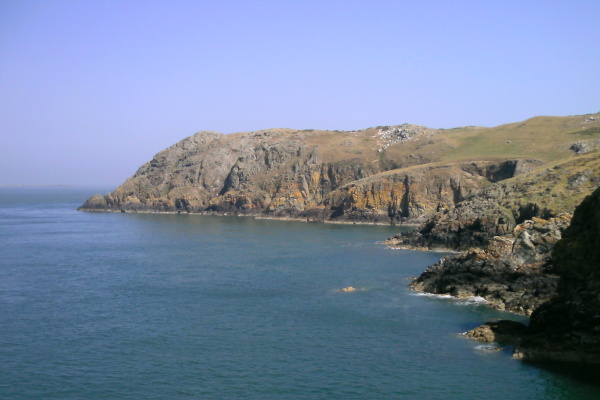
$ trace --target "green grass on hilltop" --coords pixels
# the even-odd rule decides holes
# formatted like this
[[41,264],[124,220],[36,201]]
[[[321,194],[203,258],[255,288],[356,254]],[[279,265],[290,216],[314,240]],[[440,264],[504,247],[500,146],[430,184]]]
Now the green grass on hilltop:
[[600,138],[600,115],[596,114],[596,120],[589,120],[589,115],[565,117],[535,117],[522,122],[503,125],[491,128],[478,128],[468,127],[442,131],[432,139],[421,139],[417,142],[394,145],[388,151],[388,155],[400,158],[415,157],[421,154],[426,158],[432,161],[456,161],[474,159],[491,159],[517,157],[522,158],[533,158],[548,162],[563,159],[575,155],[569,148],[573,142],[584,140],[592,140]]

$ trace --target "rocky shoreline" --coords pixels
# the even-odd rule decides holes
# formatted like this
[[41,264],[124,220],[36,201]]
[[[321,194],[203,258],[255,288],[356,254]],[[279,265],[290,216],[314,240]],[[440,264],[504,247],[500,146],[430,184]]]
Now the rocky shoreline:
[[476,249],[454,256],[444,257],[411,283],[413,289],[431,293],[450,294],[459,297],[479,296],[485,298],[491,307],[531,316],[529,326],[513,321],[490,321],[464,334],[468,337],[485,342],[499,342],[514,346],[514,358],[532,361],[570,362],[600,365],[600,187],[579,205],[572,216],[564,215],[549,220],[533,219],[517,226],[514,231],[512,240],[506,237],[494,237],[486,249]]
[[[343,225],[364,225],[387,226],[393,225],[389,222],[383,222],[369,221],[371,222],[357,221],[316,219],[296,217],[278,216],[259,214],[247,214],[220,212],[197,212],[183,213],[180,211],[165,211],[143,210],[128,211],[108,209],[87,208],[83,206],[76,210],[84,212],[117,213],[152,214],[173,215],[185,214],[190,215],[229,217],[252,218],[258,220],[291,221],[297,222],[316,223]],[[407,228],[416,228],[418,224],[403,224],[400,226]]]
[[447,294],[459,297],[479,296],[485,298],[492,307],[531,316],[535,309],[556,295],[559,277],[551,268],[550,260],[553,248],[569,225],[576,206],[600,184],[600,153],[596,152],[582,157],[543,168],[482,188],[450,210],[439,212],[414,230],[402,233],[388,239],[385,243],[392,247],[423,250],[448,249],[459,253],[447,256],[428,268],[410,284],[413,289],[436,294]]
[[472,248],[465,252],[445,257],[425,270],[411,285],[414,290],[437,294],[448,294],[460,298],[477,296],[484,298],[491,307],[503,310],[529,315],[538,307],[555,295],[558,283],[558,276],[550,271],[547,264],[550,257],[552,247],[560,238],[570,221],[570,215],[564,214],[559,217],[546,220],[535,218],[518,225],[511,235],[493,237],[485,248]]
[[[598,364],[600,351],[600,249],[600,211],[593,211],[600,203],[600,183],[599,154],[595,152],[585,157],[561,163],[483,188],[451,210],[438,213],[413,231],[399,234],[385,241],[390,247],[414,249],[449,249],[459,253],[443,257],[410,283],[412,290],[461,298],[482,297],[493,308],[530,316],[530,326],[515,327],[513,322],[489,322],[466,334],[480,340],[512,343],[515,347],[515,357],[530,360],[572,361]],[[505,333],[508,325],[513,333]]]

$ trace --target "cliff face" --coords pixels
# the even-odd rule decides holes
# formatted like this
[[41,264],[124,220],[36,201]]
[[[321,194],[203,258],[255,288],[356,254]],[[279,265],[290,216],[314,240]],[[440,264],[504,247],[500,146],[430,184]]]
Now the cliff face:
[[556,217],[563,213],[572,213],[577,205],[600,184],[600,152],[596,151],[566,161],[545,165],[539,168],[482,188],[460,203],[454,208],[437,213],[423,223],[414,231],[397,235],[386,242],[391,246],[396,247],[430,249],[441,248],[466,251],[472,247],[485,248],[491,239],[497,236],[511,235],[516,226],[535,217],[545,219]]
[[427,269],[410,284],[415,290],[438,294],[449,294],[460,298],[478,296],[486,299],[489,305],[498,309],[529,315],[542,304],[551,299],[556,293],[559,278],[549,267],[548,263],[553,246],[561,237],[561,233],[569,226],[570,215],[565,214],[548,220],[534,218],[516,226],[510,234],[493,237],[485,248],[472,248],[468,251],[457,255],[445,257]]
[[285,131],[266,131],[232,136],[206,132],[201,132],[159,153],[149,162],[145,164],[130,178],[113,192],[103,197],[95,195],[81,208],[85,210],[104,210],[134,212],[146,211],[171,212],[205,212],[251,214],[269,213],[294,214],[304,210],[322,208],[323,199],[338,186],[379,172],[379,166],[370,164],[359,158],[347,159],[326,163],[321,162],[317,148],[299,140],[299,136]]
[[389,245],[410,248],[424,248],[441,247],[463,250],[461,254],[445,257],[422,273],[411,285],[416,290],[439,294],[448,294],[460,297],[479,296],[485,298],[492,307],[528,315],[556,295],[559,276],[551,267],[550,258],[555,244],[561,239],[563,231],[568,227],[577,202],[593,191],[600,183],[600,153],[596,152],[572,160],[535,170],[517,177],[500,182],[481,189],[449,211],[439,213],[424,223],[415,231],[397,235],[388,240]]
[[[378,128],[350,133],[274,130],[227,135],[211,132],[200,132],[159,153],[112,193],[93,196],[79,209],[91,211],[217,213],[297,218],[321,221],[328,220],[375,223],[392,223],[419,222],[443,209],[450,209],[485,184],[514,176],[540,162],[533,160],[490,160],[419,165],[391,170],[397,164],[384,152],[390,147],[434,135],[430,130],[402,126]],[[330,144],[343,137],[347,138],[334,147]]]
[[600,188],[586,198],[576,210],[570,227],[564,232],[563,237],[555,246],[552,257],[553,272],[557,273],[560,277],[557,297],[537,309],[532,315],[529,327],[515,353],[518,357],[537,360],[573,361],[600,364]]
[[540,163],[534,160],[509,160],[505,161],[481,161],[450,163],[436,163],[389,171],[353,182],[333,192],[326,202],[336,212],[332,216],[352,220],[381,220],[399,224],[404,222],[417,223],[422,222],[442,211],[452,210],[460,203],[483,186],[487,184],[512,177]]

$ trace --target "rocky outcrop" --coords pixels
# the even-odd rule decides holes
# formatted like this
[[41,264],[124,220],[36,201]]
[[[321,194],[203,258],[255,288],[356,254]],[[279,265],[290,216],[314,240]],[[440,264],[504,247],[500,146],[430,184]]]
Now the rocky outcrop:
[[323,209],[323,201],[330,192],[343,184],[380,172],[378,165],[371,165],[359,158],[352,158],[326,163],[320,159],[317,148],[303,142],[292,132],[277,130],[231,136],[202,131],[159,153],[149,162],[145,164],[130,178],[113,192],[105,196],[103,201],[97,196],[92,197],[82,206],[81,210],[103,210],[133,212],[204,212],[244,214],[253,215],[267,213],[286,216],[296,216],[305,211]]
[[334,212],[333,216],[343,220],[366,221],[383,221],[394,224],[422,222],[443,210],[452,210],[461,202],[485,185],[515,176],[529,169],[533,165],[540,165],[536,160],[507,160],[505,161],[485,161],[439,164],[431,164],[389,171],[358,180],[344,186],[333,192],[326,202]]
[[389,246],[402,248],[468,250],[473,247],[484,248],[493,237],[510,235],[516,226],[535,217],[545,219],[555,217],[563,213],[572,213],[576,206],[600,184],[600,152],[596,151],[573,159],[548,165],[480,189],[451,209],[442,210],[420,225],[416,230],[396,235],[386,242]]
[[[89,211],[196,213],[230,214],[307,220],[399,224],[428,222],[421,237],[411,245],[424,247],[441,246],[459,248],[485,244],[485,240],[533,216],[544,218],[556,215],[546,213],[545,197],[555,198],[555,203],[569,200],[561,197],[561,189],[531,199],[530,203],[510,204],[512,194],[530,186],[526,181],[520,186],[495,186],[487,192],[479,191],[492,183],[503,182],[525,174],[546,161],[574,157],[574,152],[593,154],[586,141],[595,140],[600,133],[600,122],[595,115],[551,118],[540,117],[492,128],[466,127],[444,130],[408,124],[344,131],[273,129],[224,135],[216,132],[199,132],[160,152],[111,193],[91,198],[79,209]],[[593,168],[590,174],[583,171],[570,182],[570,191],[584,193],[597,176]],[[492,214],[487,204],[473,202],[461,208],[461,204],[476,196],[481,199],[489,198],[488,203],[504,203]],[[523,135],[527,135],[527,146],[522,143]]]
[[481,189],[449,211],[439,213],[412,233],[400,234],[389,240],[391,245],[422,248],[441,247],[464,251],[460,254],[445,257],[422,273],[411,285],[415,290],[461,297],[479,296],[485,298],[490,306],[527,315],[555,296],[559,279],[549,262],[554,246],[561,238],[570,221],[570,214],[575,208],[574,202],[593,191],[599,185],[600,154],[597,152],[535,171]]
[[596,152],[575,159],[538,170],[483,188],[448,212],[441,212],[411,233],[398,235],[388,241],[391,245],[422,248],[443,247],[462,250],[461,254],[445,257],[422,273],[411,285],[415,290],[461,297],[479,296],[485,298],[492,307],[528,315],[556,295],[559,277],[549,262],[554,246],[561,238],[570,221],[569,211],[574,211],[573,202],[592,192],[600,182],[600,153]]
[[595,150],[600,149],[600,139],[593,140],[583,140],[572,143],[569,147],[569,149],[578,154],[584,154]]
[[474,248],[460,254],[445,257],[425,270],[411,285],[415,290],[438,294],[449,294],[460,298],[478,296],[487,300],[488,305],[498,309],[511,311],[528,315],[555,295],[559,277],[551,271],[548,264],[553,246],[561,237],[561,233],[569,226],[570,215],[564,214],[547,220],[534,218],[517,225],[510,234],[492,238],[484,249]]
[[560,278],[557,297],[537,309],[531,317],[530,324],[515,352],[516,357],[535,360],[570,361],[600,364],[600,188],[586,198],[576,210],[570,227],[564,232],[563,237],[555,246],[552,257],[553,272],[558,274]]
[[[86,211],[209,213],[294,218],[305,220],[396,224],[421,222],[443,209],[451,209],[482,186],[520,174],[540,162],[534,160],[506,159],[431,164],[390,170],[398,164],[384,154],[387,148],[434,135],[433,130],[406,124],[395,127],[382,127],[348,133],[297,131],[282,129],[224,135],[213,132],[200,132],[159,153],[114,191],[104,196],[95,195],[79,208]],[[346,138],[336,148],[326,141]]]
[[399,126],[383,126],[377,127],[377,132],[375,135],[378,139],[378,145],[379,147],[377,151],[380,153],[384,151],[389,147],[394,144],[408,141],[414,138],[415,136],[425,134],[432,131],[424,127],[410,124],[403,124]]

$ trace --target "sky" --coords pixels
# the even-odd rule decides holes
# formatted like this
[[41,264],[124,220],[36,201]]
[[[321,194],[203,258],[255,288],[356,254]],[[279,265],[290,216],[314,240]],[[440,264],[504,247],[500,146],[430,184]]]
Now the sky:
[[115,1],[1,0],[0,5],[0,185],[70,184],[80,186],[117,186],[158,152],[202,129],[227,133],[274,128],[349,130],[408,123],[443,129],[467,125],[494,126],[540,115],[576,115],[600,112],[600,1],[536,1],[433,1],[277,0]]

